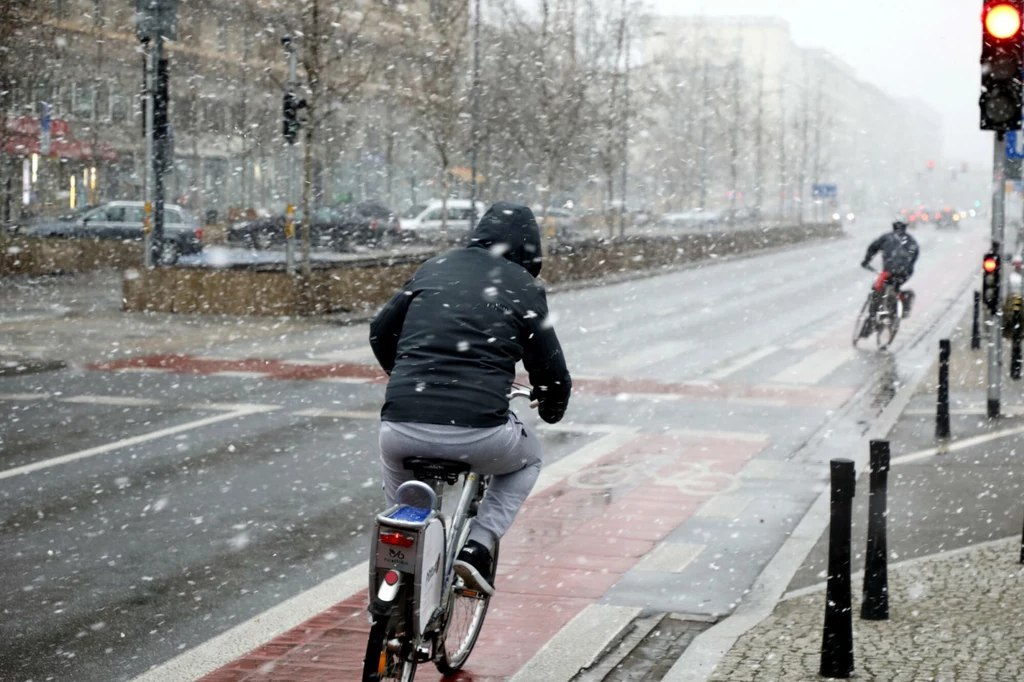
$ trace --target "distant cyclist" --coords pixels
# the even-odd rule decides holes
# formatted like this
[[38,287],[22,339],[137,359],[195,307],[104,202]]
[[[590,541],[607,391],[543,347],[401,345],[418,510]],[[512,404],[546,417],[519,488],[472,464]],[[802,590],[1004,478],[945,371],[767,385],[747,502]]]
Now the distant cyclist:
[[[917,241],[907,233],[907,223],[897,219],[892,225],[892,232],[884,234],[870,244],[861,265],[866,269],[871,269],[870,264],[875,255],[882,252],[883,271],[899,292],[904,303],[904,316],[908,315],[913,301],[913,291],[902,292],[901,288],[912,276],[920,251]],[[870,321],[875,319],[880,296],[876,295],[872,300],[872,306],[865,329],[861,334],[864,338],[872,333]],[[881,280],[875,294],[881,294]]]
[[488,211],[472,233],[469,245],[427,260],[373,321],[370,328],[370,343],[382,368],[389,374],[380,433],[380,445],[387,504],[394,503],[396,489],[413,475],[402,466],[406,457],[424,457],[463,461],[479,474],[492,476],[466,543],[456,561],[455,570],[469,587],[493,594],[492,552],[496,542],[508,530],[537,480],[541,467],[540,439],[509,408],[509,397],[518,361],[522,361],[534,389],[540,418],[549,423],[559,422],[567,408],[572,382],[548,310],[544,287],[537,278],[542,266],[541,238],[537,221],[529,207],[499,202]]

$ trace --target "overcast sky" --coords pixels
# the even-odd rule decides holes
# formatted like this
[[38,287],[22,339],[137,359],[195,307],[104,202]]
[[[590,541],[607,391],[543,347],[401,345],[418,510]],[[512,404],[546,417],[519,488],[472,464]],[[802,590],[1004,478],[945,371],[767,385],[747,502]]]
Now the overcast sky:
[[826,48],[850,64],[861,79],[875,84],[894,95],[919,97],[940,112],[944,119],[946,161],[981,163],[991,159],[991,134],[978,131],[978,99],[980,84],[980,12],[982,4],[979,0],[754,0],[647,0],[656,13],[681,15],[706,14],[712,16],[776,16],[788,22],[794,41],[801,46]]

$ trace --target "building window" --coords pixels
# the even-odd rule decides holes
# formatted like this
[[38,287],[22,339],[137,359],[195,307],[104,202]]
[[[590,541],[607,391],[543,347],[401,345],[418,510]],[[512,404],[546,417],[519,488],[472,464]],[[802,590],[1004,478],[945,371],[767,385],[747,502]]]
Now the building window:
[[95,88],[93,84],[89,83],[74,83],[72,87],[72,112],[75,117],[87,120],[92,120],[94,116],[95,104]]
[[111,121],[115,123],[123,123],[128,117],[128,98],[123,94],[114,90],[110,95],[110,107],[109,116]]
[[228,48],[228,39],[226,22],[221,21],[217,21],[215,33],[215,46],[217,52],[225,52]]
[[96,102],[95,111],[96,119],[102,121],[109,121],[111,117],[111,103],[113,95],[109,85],[101,82],[96,86]]

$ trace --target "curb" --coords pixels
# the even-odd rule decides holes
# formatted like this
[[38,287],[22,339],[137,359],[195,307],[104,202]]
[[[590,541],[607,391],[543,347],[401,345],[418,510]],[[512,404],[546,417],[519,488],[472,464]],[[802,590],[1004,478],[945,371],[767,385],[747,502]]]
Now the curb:
[[[706,682],[714,672],[722,658],[732,649],[738,639],[770,616],[785,593],[786,588],[827,527],[829,521],[830,489],[827,485],[755,582],[747,596],[729,617],[696,637],[663,678],[661,682]],[[878,418],[872,428],[860,439],[853,456],[857,471],[862,471],[867,463],[868,444],[871,439],[887,434],[902,415],[932,366],[928,363],[922,366],[900,390]],[[919,338],[910,342],[906,347],[911,349],[932,334],[944,332],[959,323],[970,297],[973,276],[967,278],[960,293],[946,310],[945,317],[924,330]]]

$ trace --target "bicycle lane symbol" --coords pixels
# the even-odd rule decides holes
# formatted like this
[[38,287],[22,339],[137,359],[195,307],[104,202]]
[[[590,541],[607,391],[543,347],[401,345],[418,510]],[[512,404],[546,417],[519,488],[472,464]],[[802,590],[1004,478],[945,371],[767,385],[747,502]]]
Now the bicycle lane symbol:
[[575,473],[569,477],[567,482],[570,487],[582,490],[604,490],[637,484],[645,480],[653,479],[653,483],[677,488],[681,494],[698,497],[709,497],[722,493],[729,493],[738,490],[740,486],[740,479],[733,474],[712,470],[712,461],[697,461],[695,462],[681,462],[674,466],[677,470],[668,475],[659,475],[658,471],[661,467],[642,464],[616,464],[592,467]]

